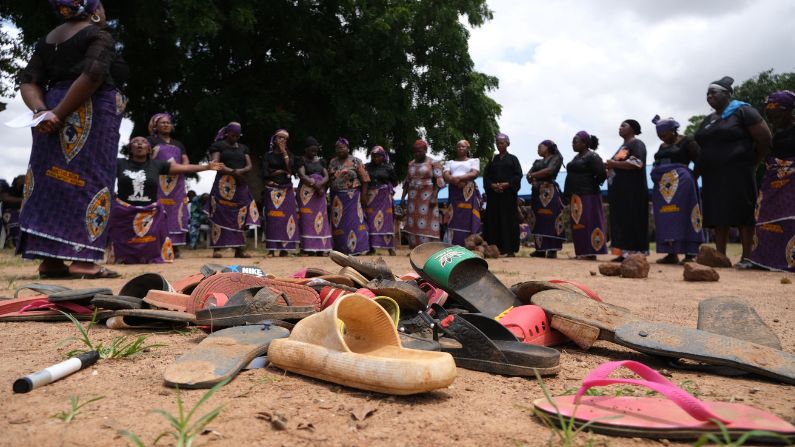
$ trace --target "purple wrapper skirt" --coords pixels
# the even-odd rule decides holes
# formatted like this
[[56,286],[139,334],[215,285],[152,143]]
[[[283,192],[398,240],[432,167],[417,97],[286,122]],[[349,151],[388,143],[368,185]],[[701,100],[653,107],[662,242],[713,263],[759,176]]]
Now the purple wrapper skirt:
[[363,254],[370,250],[368,228],[360,201],[361,193],[360,189],[346,189],[342,190],[332,191],[331,219],[333,243],[334,250],[347,254]]
[[702,215],[696,183],[691,171],[681,164],[664,164],[653,168],[650,175],[654,185],[652,192],[652,201],[655,221],[656,249],[657,253],[696,255],[704,238],[702,227]]
[[299,243],[299,233],[298,216],[296,210],[296,198],[293,186],[289,185],[273,187],[265,186],[263,192],[263,200],[265,211],[265,229],[266,250],[297,250]]
[[570,202],[571,226],[576,256],[603,254],[607,253],[605,230],[606,225],[602,203],[601,195],[597,194],[588,194],[582,195],[572,194]]
[[[187,193],[184,175],[160,175],[158,189],[158,201],[164,206],[167,216],[168,233],[173,245],[185,245],[189,226],[189,214]],[[156,159],[167,161],[173,159],[175,163],[182,164],[182,154],[179,147],[163,143],[159,147]]]
[[464,241],[469,235],[480,233],[481,227],[481,218],[480,213],[482,201],[481,195],[474,181],[469,181],[461,188],[449,184],[449,198],[451,214],[447,229],[449,243],[464,246]]
[[563,219],[563,208],[562,195],[557,184],[553,182],[540,182],[533,186],[533,192],[531,196],[531,211],[530,222],[531,228],[530,235],[534,242],[537,251],[558,251],[562,249],[562,245],[566,237]]
[[755,231],[750,258],[751,262],[768,269],[795,272],[795,157],[785,158],[767,157],[765,175],[757,199]]
[[369,229],[369,242],[371,248],[395,249],[393,198],[393,188],[389,185],[382,185],[377,188],[368,190],[366,214],[367,222]]
[[131,205],[117,198],[112,204],[109,226],[109,236],[111,244],[111,254],[108,260],[119,264],[142,264],[172,262],[174,258],[174,252],[172,243],[169,237],[167,218],[165,208],[158,202],[143,206]]
[[[309,185],[300,184],[298,193],[301,237],[301,243],[303,251],[318,252],[326,252],[332,250],[332,242],[330,222],[329,223],[327,201],[325,193],[318,192]],[[316,181],[321,181],[324,176],[317,174],[313,174],[309,176]]]
[[260,216],[256,204],[251,195],[247,184],[239,180],[234,175],[222,174],[218,172],[216,176],[206,208],[211,226],[210,244],[212,248],[245,247],[245,233],[250,225],[258,226],[260,222]]

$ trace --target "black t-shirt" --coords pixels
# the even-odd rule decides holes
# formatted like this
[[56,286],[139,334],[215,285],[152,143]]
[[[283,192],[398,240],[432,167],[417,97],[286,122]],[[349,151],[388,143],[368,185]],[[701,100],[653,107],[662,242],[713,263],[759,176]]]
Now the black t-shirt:
[[289,172],[295,176],[296,170],[296,157],[289,150],[287,153],[288,159],[288,163],[286,163],[283,154],[273,151],[268,151],[262,158],[262,176],[265,181],[272,181],[279,185],[286,185],[291,182],[290,177],[286,174],[282,174],[274,175],[273,172],[277,170],[287,170],[287,166],[289,162]]
[[322,158],[316,157],[312,160],[308,160],[304,157],[298,157],[296,160],[296,170],[300,168],[300,167],[304,167],[304,172],[306,176],[310,176],[316,174],[323,175],[323,171],[327,169],[327,165],[326,161]]
[[220,160],[227,168],[236,169],[241,169],[246,167],[246,160],[245,155],[249,154],[250,152],[248,147],[242,144],[238,144],[238,147],[234,147],[221,140],[213,143],[210,147],[208,151],[211,155],[216,152],[220,152]]
[[747,128],[762,121],[762,117],[757,110],[749,106],[742,106],[724,120],[714,113],[703,120],[695,137],[701,149],[698,164],[703,169],[718,169],[726,163],[734,163],[752,166],[755,161],[754,142]]
[[795,157],[795,125],[786,129],[778,131],[773,137],[771,155],[778,158],[786,158]]
[[538,178],[539,181],[545,181],[554,182],[562,166],[563,160],[559,154],[555,154],[545,159],[543,158],[535,161],[530,169],[530,173],[537,172],[550,167],[552,170],[550,174],[542,178]]
[[365,168],[370,178],[370,187],[379,187],[386,184],[397,185],[397,177],[393,166],[389,163],[384,162],[377,166],[372,163],[366,163]]
[[667,146],[660,145],[659,149],[654,156],[654,166],[673,163],[682,164],[686,166],[698,159],[699,149],[698,143],[690,137],[684,137],[680,142]]
[[581,195],[590,194],[600,194],[600,186],[606,178],[606,174],[604,164],[600,156],[594,151],[589,150],[582,155],[576,155],[567,165],[567,175],[564,188],[566,197],[570,197],[573,194]]
[[126,63],[116,52],[114,38],[105,30],[93,24],[82,29],[65,41],[57,45],[46,42],[46,37],[39,40],[36,45],[32,56],[27,66],[20,73],[19,79],[20,83],[34,83],[43,87],[61,81],[71,81],[84,74],[95,80],[104,80],[105,84],[120,85],[126,82],[129,76],[129,68]]
[[117,180],[118,184],[117,193],[118,198],[132,205],[141,206],[149,205],[157,200],[157,193],[159,178],[160,175],[168,175],[170,168],[170,163],[165,161],[148,159],[145,163],[138,163],[128,159],[117,159]]
[[613,169],[613,178],[609,183],[613,186],[642,187],[646,188],[646,171],[645,171],[647,152],[644,142],[638,139],[634,139],[627,144],[623,144],[612,158],[612,160],[619,161],[626,161],[635,164],[641,164],[641,169]]

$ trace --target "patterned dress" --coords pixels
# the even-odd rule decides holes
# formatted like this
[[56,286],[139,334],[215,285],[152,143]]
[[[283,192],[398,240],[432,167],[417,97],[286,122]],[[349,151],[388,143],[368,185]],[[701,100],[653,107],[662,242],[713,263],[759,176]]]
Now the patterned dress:
[[409,164],[407,177],[403,186],[408,192],[406,225],[403,230],[407,235],[410,248],[413,248],[423,243],[440,240],[440,215],[438,205],[438,191],[445,186],[442,165],[427,155],[425,161],[419,162],[412,160]]

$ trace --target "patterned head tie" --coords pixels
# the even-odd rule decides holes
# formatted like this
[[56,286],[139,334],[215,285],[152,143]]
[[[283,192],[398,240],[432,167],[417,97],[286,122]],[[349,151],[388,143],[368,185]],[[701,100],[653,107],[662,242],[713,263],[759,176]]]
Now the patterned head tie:
[[651,121],[656,127],[656,132],[663,132],[674,131],[680,127],[680,124],[672,117],[661,119],[659,115],[655,115],[655,117]]
[[242,128],[239,122],[231,122],[220,129],[217,133],[214,141],[219,141],[223,139],[230,134],[241,134]]
[[389,156],[385,149],[381,146],[376,146],[372,147],[371,153],[371,157],[374,155],[381,155],[384,157],[384,161],[387,163],[391,162],[390,161]]
[[[150,119],[148,125],[148,130],[150,135],[155,135],[157,132],[157,124],[161,119],[166,118],[170,121],[172,120],[172,116],[166,112],[162,112],[153,115]],[[173,126],[173,121],[172,124]]]
[[100,4],[100,0],[49,0],[49,2],[58,16],[63,20],[69,20],[87,17],[94,13],[98,8]]
[[771,93],[766,100],[766,109],[771,110],[791,110],[795,109],[795,93],[788,90],[782,90]]
[[274,149],[274,144],[276,137],[280,136],[286,138],[284,139],[289,139],[289,134],[287,130],[283,129],[279,129],[270,137],[269,142],[269,149],[272,150]]
[[340,145],[349,146],[349,140],[343,137],[339,137],[335,143],[335,147]]

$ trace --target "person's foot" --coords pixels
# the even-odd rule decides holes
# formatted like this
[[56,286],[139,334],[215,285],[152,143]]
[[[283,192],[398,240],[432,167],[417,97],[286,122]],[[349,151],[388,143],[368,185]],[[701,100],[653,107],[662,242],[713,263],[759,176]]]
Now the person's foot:
[[250,258],[251,256],[245,252],[245,250],[241,248],[236,248],[235,250],[234,257],[237,258]]
[[218,249],[214,249],[212,257],[215,258],[222,258],[223,256],[220,250]]
[[511,258],[515,257],[515,253],[513,252],[511,252],[506,255],[506,256],[510,258]]
[[119,273],[108,269],[91,262],[74,261],[69,267],[68,270],[71,275],[84,279],[97,279],[116,278],[121,276]]
[[617,257],[611,260],[610,262],[617,262],[619,263],[624,261],[624,256],[617,256]]
[[370,255],[374,255],[376,254],[376,250],[373,248],[372,248],[365,254]]
[[596,255],[579,255],[575,257],[577,258],[575,259],[581,260],[596,261],[597,259]]
[[696,258],[695,256],[691,255],[686,255],[683,260],[682,259],[679,263],[680,265],[684,265],[686,263],[695,262]]
[[556,259],[557,257],[557,251],[553,250],[548,250],[546,253],[546,258],[552,259]]
[[60,278],[69,276],[69,269],[62,259],[48,258],[41,261],[38,269],[39,277],[43,279],[52,278]]
[[390,248],[388,251],[389,256],[396,256],[396,253],[395,249]]
[[281,250],[279,254],[279,257],[286,257],[288,255],[287,251],[283,250]]
[[529,257],[538,258],[542,258],[546,257],[546,252],[542,251],[536,250],[529,255]]
[[657,264],[669,264],[673,265],[679,263],[679,259],[677,254],[673,253],[668,253],[665,257],[661,258],[656,261]]
[[181,258],[181,255],[179,246],[173,246],[174,256],[175,259],[177,259]]
[[755,269],[757,268],[751,261],[746,258],[742,258],[739,262],[734,265],[734,268],[740,270],[744,270]]

